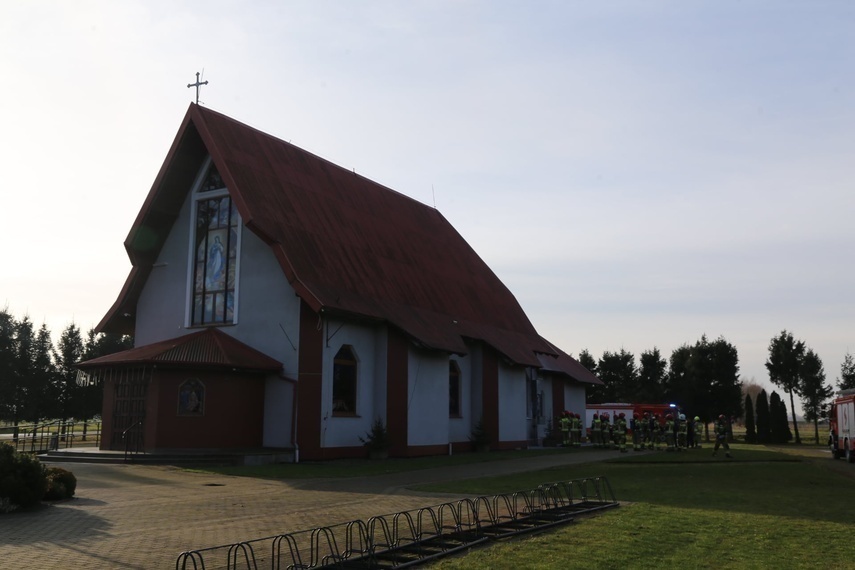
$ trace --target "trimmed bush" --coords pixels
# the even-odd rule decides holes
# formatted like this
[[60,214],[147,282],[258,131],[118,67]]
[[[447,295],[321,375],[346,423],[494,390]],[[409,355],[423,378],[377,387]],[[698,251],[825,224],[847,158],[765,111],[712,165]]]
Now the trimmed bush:
[[755,426],[754,411],[754,407],[750,395],[746,394],[745,399],[745,415],[744,413],[746,434],[745,439],[746,443],[757,443],[757,435]]
[[54,466],[45,468],[47,487],[43,499],[46,500],[59,500],[68,499],[74,496],[77,482],[75,475],[71,472],[62,468]]
[[3,443],[0,447],[0,512],[9,512],[18,508],[25,508],[36,504],[43,498],[46,488],[46,479],[44,470],[38,459],[26,454],[20,454],[10,445]]

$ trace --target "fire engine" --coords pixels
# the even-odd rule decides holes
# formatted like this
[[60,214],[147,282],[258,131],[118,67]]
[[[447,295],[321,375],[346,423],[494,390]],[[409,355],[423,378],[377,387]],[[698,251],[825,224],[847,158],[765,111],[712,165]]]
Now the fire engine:
[[844,456],[849,463],[855,463],[855,389],[842,390],[836,399],[832,402],[829,414],[829,446],[834,460]]

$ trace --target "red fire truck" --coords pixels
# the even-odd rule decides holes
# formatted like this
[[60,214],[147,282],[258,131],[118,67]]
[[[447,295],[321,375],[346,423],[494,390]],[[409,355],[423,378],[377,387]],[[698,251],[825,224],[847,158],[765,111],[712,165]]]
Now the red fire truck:
[[842,390],[836,399],[832,402],[829,414],[829,446],[834,460],[844,456],[849,463],[855,463],[855,389]]

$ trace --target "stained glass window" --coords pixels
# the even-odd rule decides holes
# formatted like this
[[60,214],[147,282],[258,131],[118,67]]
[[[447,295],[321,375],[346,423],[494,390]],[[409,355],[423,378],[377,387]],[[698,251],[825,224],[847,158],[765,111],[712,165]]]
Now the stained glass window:
[[211,163],[203,183],[197,192],[205,194],[196,201],[195,236],[191,314],[191,325],[226,324],[234,323],[235,305],[235,288],[237,264],[239,216],[233,203],[215,166]]

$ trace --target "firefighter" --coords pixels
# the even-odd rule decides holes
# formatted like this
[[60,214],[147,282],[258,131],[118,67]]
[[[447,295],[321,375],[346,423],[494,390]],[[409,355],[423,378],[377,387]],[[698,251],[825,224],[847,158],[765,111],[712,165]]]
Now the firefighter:
[[575,436],[574,445],[576,447],[581,447],[582,441],[582,436],[583,422],[580,414],[575,412],[574,432]]
[[625,418],[625,414],[621,412],[618,417],[616,428],[616,443],[617,443],[621,453],[627,452],[626,441],[627,443],[627,423]]
[[561,415],[559,421],[560,429],[562,433],[562,443],[564,447],[568,447],[570,443],[570,437],[569,433],[570,427],[569,411],[564,411]]
[[677,436],[678,449],[683,449],[687,448],[687,439],[688,427],[685,414],[681,413],[680,412],[679,416],[679,424]]
[[597,448],[601,447],[601,421],[598,414],[594,413],[591,426],[591,439],[594,447]]
[[650,439],[650,416],[649,412],[645,411],[642,416],[639,427],[640,431],[639,438],[639,450],[644,450],[647,446]]
[[659,447],[660,430],[661,426],[660,419],[660,415],[658,413],[650,415],[648,429],[648,449],[652,450]]
[[699,416],[694,416],[694,446],[697,448],[701,448],[701,441],[702,441],[704,425],[701,421]]
[[672,414],[667,414],[665,418],[665,432],[666,448],[669,453],[675,450],[675,431],[674,419]]
[[607,413],[603,413],[601,416],[601,445],[605,448],[609,448],[611,444],[610,423],[610,415]]
[[631,419],[630,424],[632,433],[633,447],[633,451],[639,451],[643,449],[643,427],[646,420],[643,416],[638,418],[634,417]]
[[724,446],[726,457],[732,458],[727,440],[728,423],[725,416],[722,413],[718,418],[715,424],[715,435],[716,439],[713,454],[715,457],[720,446]]
[[570,447],[577,447],[578,429],[578,421],[574,412],[570,412],[569,416],[570,436]]

